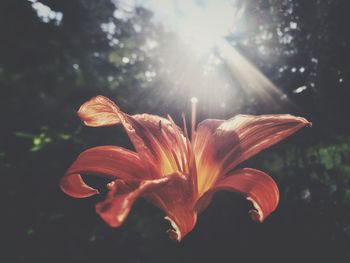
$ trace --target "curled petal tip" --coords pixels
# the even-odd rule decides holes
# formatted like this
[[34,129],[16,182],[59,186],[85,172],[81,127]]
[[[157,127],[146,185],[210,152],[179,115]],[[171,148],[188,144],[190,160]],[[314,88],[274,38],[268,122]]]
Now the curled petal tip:
[[168,220],[170,222],[172,229],[169,229],[167,232],[170,238],[171,239],[176,241],[179,242],[193,229],[196,223],[197,219],[197,215],[198,214],[193,211],[189,212],[182,209],[182,211],[178,210],[174,216],[166,216],[164,219]]
[[177,232],[171,229],[167,230],[167,233],[170,239],[175,241],[180,242],[181,240],[181,238]]
[[261,208],[256,201],[249,197],[245,198],[252,203],[254,207],[254,209],[251,209],[248,213],[252,220],[256,222],[262,223],[264,220],[264,216],[263,212]]
[[220,180],[198,200],[195,207],[198,208],[207,206],[208,202],[216,191],[223,190],[227,190],[239,193],[245,196],[247,200],[252,203],[253,207],[249,212],[250,217],[257,222],[261,222],[275,210],[279,202],[279,193],[277,185],[271,177],[261,171],[249,168],[244,168],[229,174],[224,178]]
[[300,122],[304,123],[306,127],[311,127],[312,126],[312,122],[308,121],[306,118],[302,117],[295,117],[292,115],[289,116],[299,119],[297,120],[300,120]]
[[302,117],[298,117],[299,120],[300,118],[300,120],[304,125],[306,127],[312,127],[312,122],[308,121],[307,119]]
[[166,216],[164,219],[169,221],[173,229],[166,230],[169,236],[169,238],[175,241],[180,242],[182,238],[181,232],[179,228],[175,222],[175,221],[170,218],[171,217]]
[[77,198],[84,198],[99,194],[98,190],[88,186],[84,182],[79,174],[74,174],[70,175],[67,175],[62,178],[60,182],[60,189],[66,194],[72,197]]
[[260,213],[259,215],[259,211],[255,210],[254,211],[253,209],[248,212],[248,213],[252,220],[256,222],[261,223],[263,222],[263,218],[262,217]]
[[100,95],[93,98],[83,104],[79,109],[77,113],[79,117],[84,123],[85,125],[93,127],[106,126],[112,125],[120,123],[120,120],[118,114],[118,109],[116,105],[112,101],[105,97]]
[[311,124],[313,123],[306,120],[307,122],[306,127],[312,127],[313,124]]

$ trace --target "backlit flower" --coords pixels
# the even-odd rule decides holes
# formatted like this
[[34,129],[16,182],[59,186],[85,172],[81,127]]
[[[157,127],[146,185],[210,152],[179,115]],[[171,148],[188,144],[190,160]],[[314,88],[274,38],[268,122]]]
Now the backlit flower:
[[82,198],[98,194],[97,190],[86,185],[80,174],[96,174],[111,179],[107,186],[109,190],[106,199],[96,205],[96,211],[106,223],[113,227],[118,227],[123,223],[136,199],[143,197],[164,211],[173,228],[168,231],[171,238],[179,241],[194,228],[198,213],[207,207],[214,193],[219,190],[227,190],[240,193],[253,203],[253,208],[249,213],[254,220],[261,222],[277,207],[279,200],[279,191],[273,179],[262,171],[249,168],[234,169],[241,163],[261,151],[280,141],[310,123],[303,118],[286,115],[238,115],[228,120],[206,119],[195,128],[195,101],[193,101],[192,130],[191,140],[186,133],[188,128],[184,127],[184,132],[176,125],[170,117],[166,119],[155,115],[143,114],[129,115],[121,111],[112,101],[102,96],[97,96],[82,105],[77,113],[86,125],[95,127],[119,124],[123,126],[134,146],[134,151],[115,146],[102,146],[89,149],[80,154],[67,171],[60,183],[62,191],[73,197]]

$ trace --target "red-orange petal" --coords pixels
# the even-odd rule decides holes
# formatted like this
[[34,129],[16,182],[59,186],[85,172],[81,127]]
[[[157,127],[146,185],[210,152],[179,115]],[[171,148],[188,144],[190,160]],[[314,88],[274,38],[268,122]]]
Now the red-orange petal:
[[156,176],[157,173],[168,174],[176,171],[183,170],[186,162],[183,157],[187,151],[187,146],[183,135],[181,129],[172,122],[164,118],[155,115],[145,114],[139,114],[131,116],[121,111],[114,102],[102,96],[97,96],[82,105],[78,112],[78,114],[85,124],[92,126],[101,126],[121,123],[124,127],[130,139],[141,158],[147,160],[151,172]]
[[85,184],[80,175],[81,174],[90,174],[103,176],[112,179],[110,180],[122,179],[126,180],[142,178],[148,178],[149,176],[145,168],[144,164],[136,153],[120,147],[112,146],[101,146],[89,149],[80,154],[73,164],[69,168],[63,177],[60,182],[60,187],[63,192],[75,198],[82,198],[91,196],[98,193],[97,189],[92,188]]
[[160,168],[160,172],[164,175],[179,171],[183,172],[187,163],[187,149],[186,140],[180,128],[170,121],[164,118],[155,115],[145,114],[139,114],[129,117],[129,121],[138,137],[141,138],[144,144],[149,150],[151,154],[151,158]]
[[306,126],[311,125],[305,118],[297,117],[287,114],[281,114],[279,115],[262,115],[258,116],[248,115],[238,115],[233,118],[226,121],[216,120],[207,120],[199,124],[194,144],[196,156],[199,155],[205,162],[213,160],[221,164],[224,169],[223,173],[227,173],[234,168],[240,163],[248,159],[263,150],[273,145]]
[[97,204],[96,205],[96,211],[107,224],[113,227],[117,227],[121,225],[124,221],[128,215],[130,211],[132,206],[136,199],[146,192],[162,186],[170,181],[171,177],[164,177],[164,178],[152,180],[135,180],[129,181],[117,180],[109,184],[109,188],[110,190],[105,200]]
[[139,196],[145,198],[163,210],[167,215],[167,219],[171,221],[174,228],[170,234],[172,238],[179,240],[193,228],[196,219],[195,215],[191,209],[192,206],[184,206],[187,204],[191,204],[191,198],[186,198],[182,195],[183,191],[182,187],[186,185],[187,181],[183,176],[177,173],[173,173],[161,178],[149,180],[118,180],[111,182],[108,186],[110,190],[105,200],[96,205],[96,211],[107,224],[113,227],[118,227],[124,222],[130,211],[133,204]]
[[194,151],[197,159],[203,159],[203,162],[206,162],[206,158],[212,158],[215,153],[213,152],[209,153],[208,151],[214,151],[216,150],[212,144],[220,143],[220,145],[221,145],[220,141],[216,141],[213,136],[215,133],[217,129],[224,121],[225,120],[213,119],[207,119],[198,124],[196,132],[194,139],[193,143],[192,141]]
[[249,168],[245,168],[236,171],[221,179],[199,199],[196,205],[196,210],[201,211],[206,208],[210,201],[212,196],[216,191],[225,190],[237,192],[244,196],[253,203],[254,209],[250,210],[249,213],[252,219],[256,221],[261,222],[276,209],[279,201],[279,190],[274,180],[267,174],[261,171]]
[[95,127],[112,125],[120,123],[120,120],[117,113],[117,107],[112,101],[105,97],[101,96],[96,96],[86,102],[80,107],[78,111],[78,115],[84,122],[87,126]]
[[262,115],[258,116],[248,115],[239,115],[221,124],[216,131],[216,135],[222,138],[228,138],[230,134],[237,137],[239,144],[234,144],[230,151],[226,153],[224,166],[225,170],[224,173],[228,172],[234,168],[240,163],[250,158],[265,149],[275,144],[289,136],[305,126],[311,126],[311,123],[306,120],[305,118],[293,116],[288,114],[280,114],[278,115]]
[[171,239],[178,241],[181,241],[183,237],[193,229],[196,223],[197,215],[193,208],[196,196],[193,193],[191,179],[185,176],[174,173],[172,177],[177,180],[173,180],[168,184],[156,189],[153,191],[147,194],[146,198],[151,202],[163,210],[166,214],[166,218],[171,224],[173,228],[167,231]]

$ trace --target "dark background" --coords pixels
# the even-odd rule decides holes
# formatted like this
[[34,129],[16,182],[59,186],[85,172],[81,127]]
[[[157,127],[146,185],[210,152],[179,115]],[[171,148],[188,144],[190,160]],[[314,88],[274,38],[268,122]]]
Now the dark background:
[[[28,0],[0,0],[0,168],[2,201],[1,216],[1,262],[258,262],[350,262],[350,138],[349,134],[350,62],[349,5],[347,0],[246,1],[246,12],[256,25],[245,28],[245,37],[227,36],[237,49],[259,67],[298,107],[287,112],[304,116],[313,122],[313,127],[305,130],[254,158],[243,165],[264,170],[276,180],[280,188],[281,201],[277,210],[262,224],[253,223],[247,215],[250,205],[241,197],[232,193],[218,193],[209,207],[200,217],[195,229],[179,244],[169,240],[165,232],[169,227],[161,212],[143,200],[137,202],[124,225],[117,229],[108,228],[94,212],[94,205],[102,196],[77,201],[66,196],[58,189],[58,182],[69,165],[81,151],[95,145],[113,144],[131,147],[120,126],[95,129],[84,127],[76,116],[76,109],[90,97],[101,94],[109,97],[128,113],[147,112],[162,115],[170,113],[177,121],[183,110],[188,108],[188,99],[172,93],[167,98],[168,87],[176,84],[166,83],[162,75],[168,66],[160,59],[165,44],[179,45],[177,35],[152,22],[152,12],[142,8],[136,8],[127,20],[113,17],[113,13],[119,5],[106,0],[40,1],[55,11],[63,14],[62,20],[56,17],[40,18]],[[264,60],[257,52],[257,36],[262,29],[272,34],[268,41],[271,60]],[[259,108],[259,100],[239,104],[239,112],[258,114],[277,111]],[[206,112],[199,103],[200,118],[232,116],[238,112],[228,107],[218,115],[214,112]],[[106,33],[101,27],[101,23],[115,22],[116,32]],[[147,39],[154,39],[160,44],[150,51],[142,48]],[[149,80],[144,73],[148,70],[158,73]],[[287,29],[292,21],[297,22],[297,30]],[[121,62],[124,56],[134,58],[129,64]],[[142,33],[135,31],[135,24],[142,26]],[[296,88],[306,86],[304,91],[296,93]],[[241,90],[240,97],[245,98],[247,94]],[[113,39],[118,39],[119,43],[110,44]],[[305,72],[297,71],[304,66]]]

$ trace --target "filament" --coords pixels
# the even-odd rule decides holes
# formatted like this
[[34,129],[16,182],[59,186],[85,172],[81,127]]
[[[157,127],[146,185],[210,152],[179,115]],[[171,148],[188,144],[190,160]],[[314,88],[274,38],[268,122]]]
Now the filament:
[[192,111],[191,112],[191,141],[193,141],[194,136],[195,132],[196,118],[196,108],[198,101],[199,100],[195,97],[192,97],[191,100]]

